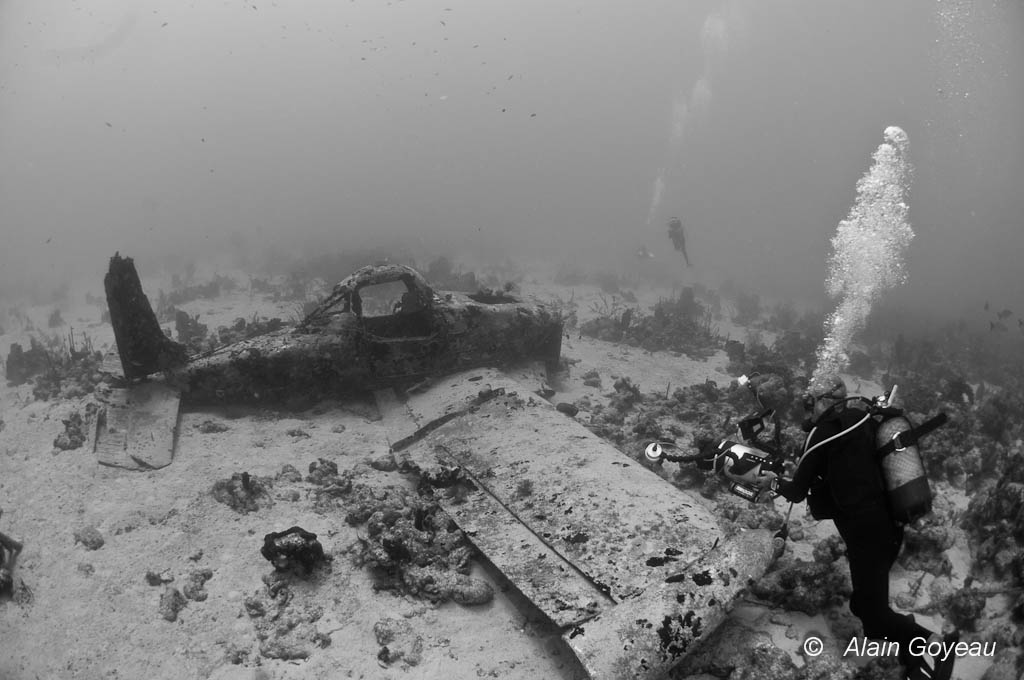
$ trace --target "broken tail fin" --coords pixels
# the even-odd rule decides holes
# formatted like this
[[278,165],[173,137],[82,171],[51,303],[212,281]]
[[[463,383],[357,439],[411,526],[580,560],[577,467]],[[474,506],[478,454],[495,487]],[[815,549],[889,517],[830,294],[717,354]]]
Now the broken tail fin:
[[142,377],[185,364],[188,358],[185,346],[173,341],[164,334],[148,299],[142,289],[140,280],[132,259],[115,254],[111,259],[108,272],[104,279],[104,284],[108,307],[124,375],[129,380]]

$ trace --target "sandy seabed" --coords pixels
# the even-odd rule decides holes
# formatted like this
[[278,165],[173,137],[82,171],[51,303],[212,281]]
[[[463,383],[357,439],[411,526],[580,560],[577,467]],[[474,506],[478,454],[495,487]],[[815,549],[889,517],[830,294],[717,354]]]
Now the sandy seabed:
[[[0,601],[0,680],[132,679],[447,678],[542,678],[576,680],[588,677],[555,627],[486,562],[478,560],[473,574],[490,582],[497,593],[490,603],[478,606],[436,605],[389,591],[377,591],[367,570],[353,566],[348,551],[359,536],[340,516],[317,513],[306,484],[280,482],[272,488],[273,505],[242,515],[213,499],[212,484],[243,470],[256,477],[274,477],[288,464],[305,473],[310,463],[324,458],[376,485],[416,486],[406,474],[374,470],[367,462],[388,452],[387,438],[370,402],[333,403],[301,413],[270,413],[254,409],[183,410],[174,461],[164,469],[142,472],[102,466],[87,448],[61,452],[52,445],[70,412],[83,412],[92,396],[56,401],[34,401],[30,386],[0,386],[0,507],[4,508],[0,529],[25,543],[15,577],[25,585],[16,599]],[[313,581],[293,586],[293,601],[320,615],[310,624],[321,635],[305,660],[261,658],[256,623],[247,610],[246,599],[262,591],[271,566],[260,554],[264,534],[297,525],[316,533],[332,561]],[[712,380],[725,387],[731,380],[722,351],[705,361],[602,342],[570,333],[563,346],[564,357],[578,361],[552,401],[604,400],[600,389],[584,386],[580,377],[592,368],[604,376],[628,376],[647,393]],[[809,633],[828,629],[824,618],[768,609],[750,600],[737,603],[732,623],[761,630],[801,666],[800,644]],[[212,328],[255,315],[288,317],[293,310],[241,293],[183,306]],[[194,572],[211,574],[202,586],[206,599],[189,599],[173,623],[161,616],[161,596],[168,585],[182,587]],[[63,314],[77,333],[87,332],[98,349],[113,343],[109,325],[99,323],[100,308],[84,306]],[[393,646],[406,646],[407,655],[385,664],[374,626],[383,622],[407,631]],[[808,556],[815,541],[832,533],[831,525],[800,517],[805,539],[790,546],[799,556]],[[964,660],[954,677],[973,680],[983,675],[989,660]],[[950,551],[958,584],[966,575],[970,556],[962,543]],[[578,286],[573,292],[581,315],[600,295],[596,289]],[[91,526],[103,537],[102,546],[92,550],[75,537]],[[0,341],[5,356],[10,342],[27,343],[28,335],[9,329]],[[568,289],[533,285],[526,292],[569,297]],[[639,301],[644,308],[668,291],[646,290]],[[894,572],[893,593],[906,586],[910,576]],[[49,309],[29,310],[37,327],[42,327]],[[743,340],[745,331],[723,322],[722,332]],[[222,432],[200,431],[206,420],[225,426]],[[167,584],[149,585],[147,573],[159,575]],[[924,618],[923,623],[937,629],[943,621]],[[147,281],[151,297],[158,286]]]

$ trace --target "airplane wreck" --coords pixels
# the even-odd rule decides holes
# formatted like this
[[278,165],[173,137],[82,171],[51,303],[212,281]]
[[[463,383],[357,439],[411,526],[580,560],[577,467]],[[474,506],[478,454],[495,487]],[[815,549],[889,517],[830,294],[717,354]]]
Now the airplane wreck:
[[[543,360],[553,367],[560,357],[563,322],[559,311],[541,302],[503,292],[436,293],[414,268],[395,264],[364,267],[336,285],[330,295],[301,323],[189,358],[184,347],[165,336],[142,289],[132,260],[114,254],[104,284],[124,376],[130,380],[161,372],[193,402],[276,402],[286,395],[300,392],[322,398],[419,382],[425,378],[474,367],[504,365],[528,359]],[[401,299],[383,313],[371,313],[363,299],[371,288],[396,285]]]
[[[698,647],[726,618],[736,597],[767,570],[782,547],[767,529],[726,535],[713,513],[692,493],[679,489],[623,454],[528,388],[524,374],[503,367],[534,361],[553,367],[559,360],[563,326],[558,310],[524,297],[484,292],[478,295],[435,292],[414,269],[396,264],[362,268],[345,280],[302,323],[190,358],[161,331],[130,259],[113,256],[105,284],[126,387],[115,391],[96,423],[93,446],[102,463],[147,469],[169,464],[173,451],[180,399],[199,402],[274,402],[298,391],[324,397],[355,390],[374,391],[391,450],[402,468],[432,479],[431,470],[456,468],[470,484],[468,494],[457,501],[437,493],[439,503],[484,557],[563,631],[563,638],[593,679],[658,679]],[[400,301],[375,316],[363,295],[371,286],[400,283]],[[426,390],[394,390],[435,377]],[[532,484],[529,496],[519,493],[525,480]],[[163,372],[163,379],[139,380]]]

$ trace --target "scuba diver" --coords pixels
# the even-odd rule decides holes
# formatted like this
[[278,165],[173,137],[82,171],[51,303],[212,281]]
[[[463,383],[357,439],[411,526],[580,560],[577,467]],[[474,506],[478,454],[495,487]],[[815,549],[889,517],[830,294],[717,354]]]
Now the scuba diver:
[[691,266],[686,249],[685,234],[681,220],[677,217],[672,217],[668,223],[668,235],[673,244],[674,248],[682,253],[687,266]]
[[960,638],[957,631],[941,636],[916,623],[912,615],[900,615],[889,606],[889,583],[890,571],[902,546],[905,529],[890,510],[876,443],[877,422],[861,409],[848,407],[847,390],[843,379],[837,379],[828,387],[805,396],[805,407],[811,414],[804,424],[804,430],[810,433],[792,479],[785,479],[770,471],[763,475],[761,485],[794,503],[806,500],[815,519],[832,519],[846,546],[853,589],[850,604],[850,611],[862,621],[864,637],[898,642],[899,661],[904,665],[907,680],[947,680],[951,677],[955,653],[927,662],[925,656],[913,654],[913,639],[952,645]]

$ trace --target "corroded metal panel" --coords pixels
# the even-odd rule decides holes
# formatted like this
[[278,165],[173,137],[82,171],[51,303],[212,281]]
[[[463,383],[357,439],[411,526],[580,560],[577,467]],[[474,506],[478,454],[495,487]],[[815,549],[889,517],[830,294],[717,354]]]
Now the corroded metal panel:
[[179,394],[177,390],[157,382],[135,384],[129,388],[112,389],[96,419],[93,448],[99,463],[110,466],[138,470],[161,468],[171,464],[179,418]]
[[573,626],[591,618],[601,610],[612,606],[611,600],[587,579],[581,575],[573,565],[553,550],[513,516],[481,485],[477,483],[477,490],[470,492],[464,499],[457,500],[443,496],[439,499],[442,506],[474,544],[516,587],[555,623],[564,628]]
[[618,601],[636,593],[703,555],[721,534],[712,514],[692,496],[657,477],[537,397],[506,391],[440,426],[412,446],[439,460],[465,469],[489,491],[511,515],[529,527],[544,542],[573,565],[601,591]]
[[428,389],[418,393],[406,395],[404,401],[405,416],[403,420],[395,420],[393,424],[394,444],[401,448],[400,442],[448,418],[461,413],[505,392],[521,391],[523,386],[501,371],[491,368],[483,368],[435,378]]
[[649,680],[663,676],[723,622],[736,596],[769,568],[781,543],[765,531],[750,531],[725,538],[711,513],[697,499],[635,463],[505,375],[489,370],[453,376],[403,403],[387,393],[378,401],[399,462],[429,475],[459,469],[472,488],[464,494],[440,495],[443,506],[488,559],[544,613],[565,629],[565,638],[594,680],[626,678]]
[[[566,628],[591,618],[602,609],[612,605],[613,601],[570,563],[548,545],[486,489],[486,484],[463,470],[462,493],[449,495],[440,490],[436,495],[437,500],[481,553],[515,585],[517,589],[559,626]],[[428,473],[439,465],[451,464],[449,456],[428,444],[416,445],[416,441],[455,418],[464,415],[485,401],[501,396],[505,390],[515,391],[516,384],[496,370],[486,369],[459,374],[438,380],[429,391],[412,396],[403,403],[392,390],[381,390],[374,393],[384,428],[397,460],[402,467]]]
[[727,539],[699,560],[669,577],[651,585],[641,594],[604,611],[595,618],[571,629],[563,636],[594,680],[636,680],[662,677],[724,621],[736,596],[754,580],[762,576],[781,547],[781,539],[775,539],[767,530],[753,530]]

